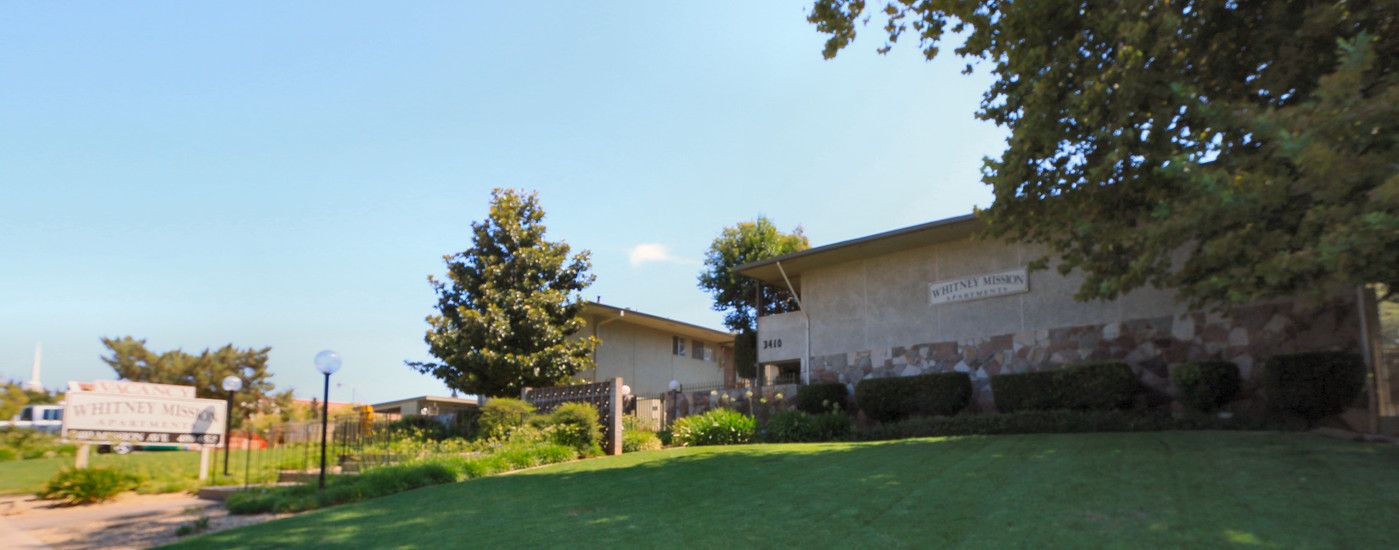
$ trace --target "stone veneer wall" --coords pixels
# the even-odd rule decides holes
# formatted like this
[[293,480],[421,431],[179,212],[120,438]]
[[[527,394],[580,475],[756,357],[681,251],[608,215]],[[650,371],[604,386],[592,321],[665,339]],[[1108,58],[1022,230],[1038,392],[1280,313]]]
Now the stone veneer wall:
[[1192,313],[1102,324],[1034,330],[949,342],[923,343],[891,348],[812,357],[811,382],[846,382],[853,395],[854,384],[863,379],[955,371],[971,373],[974,389],[973,408],[983,411],[995,410],[989,380],[993,375],[1045,370],[1088,360],[1119,359],[1127,361],[1146,387],[1158,396],[1175,396],[1169,381],[1169,365],[1207,359],[1226,359],[1239,365],[1247,394],[1253,393],[1263,360],[1274,355],[1301,351],[1360,348],[1360,325],[1354,302],[1339,301],[1319,308],[1306,308],[1290,302],[1262,304],[1239,308],[1229,317],[1212,313]]

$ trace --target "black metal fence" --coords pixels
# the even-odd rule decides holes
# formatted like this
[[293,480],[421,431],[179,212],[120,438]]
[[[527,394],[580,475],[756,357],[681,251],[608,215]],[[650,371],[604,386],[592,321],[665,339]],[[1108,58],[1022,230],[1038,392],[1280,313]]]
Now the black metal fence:
[[[329,422],[326,440],[327,473],[357,473],[367,468],[441,455],[470,455],[467,440],[474,425],[469,413],[384,419],[348,418]],[[233,467],[224,475],[225,456],[216,456],[214,483],[219,484],[235,484],[250,485],[277,482],[314,481],[319,474],[321,453],[321,422],[314,421],[278,424],[262,430],[233,431],[229,449],[219,449],[219,453],[230,453],[234,458]]]

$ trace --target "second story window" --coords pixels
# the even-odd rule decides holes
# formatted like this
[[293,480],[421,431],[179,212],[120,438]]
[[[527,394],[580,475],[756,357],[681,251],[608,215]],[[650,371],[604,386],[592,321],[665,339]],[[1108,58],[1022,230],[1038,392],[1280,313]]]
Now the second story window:
[[706,348],[703,342],[695,339],[693,342],[691,358],[703,360],[706,354]]
[[677,336],[673,336],[673,355],[684,356],[686,355],[686,339]]

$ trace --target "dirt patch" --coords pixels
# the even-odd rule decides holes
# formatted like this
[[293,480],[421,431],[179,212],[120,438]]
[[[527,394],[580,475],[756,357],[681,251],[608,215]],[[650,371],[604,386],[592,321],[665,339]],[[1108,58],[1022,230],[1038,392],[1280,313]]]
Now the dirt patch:
[[177,533],[183,526],[192,532],[186,536],[213,532],[270,521],[290,514],[229,515],[219,502],[205,500],[186,494],[144,495],[129,493],[112,502],[76,507],[65,507],[29,496],[0,498],[0,513],[7,522],[26,531],[29,535],[58,550],[99,549],[146,549],[172,543],[182,539]]

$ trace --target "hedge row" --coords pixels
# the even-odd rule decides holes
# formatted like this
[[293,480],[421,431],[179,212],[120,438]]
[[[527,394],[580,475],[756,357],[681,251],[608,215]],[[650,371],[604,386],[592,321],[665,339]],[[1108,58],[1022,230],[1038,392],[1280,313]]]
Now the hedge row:
[[1019,374],[1005,374],[991,377],[991,386],[997,410],[1001,412],[1012,412],[1028,410],[1106,410],[1125,409],[1131,407],[1134,397],[1139,390],[1139,382],[1127,364],[1121,361],[1095,361],[1071,365],[1052,370]]
[[913,416],[936,415],[952,415],[966,408],[970,401],[972,390],[970,375],[960,372],[934,373],[903,377],[873,378],[860,381],[854,389],[857,406],[868,418],[882,423],[896,421]]
[[813,415],[818,415],[835,410],[848,411],[847,397],[849,392],[845,384],[838,382],[818,382],[798,387],[794,405],[796,409]]
[[[1004,413],[1056,410],[1099,411],[1130,409],[1141,385],[1126,362],[1113,360],[1080,363],[1046,371],[991,376],[990,383],[997,410]],[[1343,412],[1363,390],[1366,373],[1362,358],[1351,352],[1326,351],[1276,355],[1265,362],[1259,379],[1273,411],[1299,416],[1311,422]],[[855,402],[868,418],[884,424],[916,416],[951,416],[969,405],[972,387],[967,373],[936,373],[914,376],[862,380],[855,388]],[[1241,395],[1243,383],[1238,367],[1231,362],[1215,360],[1174,365],[1169,376],[1181,403],[1200,412],[1214,412]],[[815,414],[830,409],[815,405],[844,399],[843,384],[823,384],[799,395],[799,409]]]
[[1178,430],[1254,430],[1271,429],[1270,425],[1260,421],[1238,418],[1222,419],[1215,416],[1198,415],[1185,418],[1174,418],[1168,414],[1139,411],[1108,410],[1086,411],[1058,410],[1033,410],[1012,413],[968,414],[946,417],[917,417],[855,430],[850,439],[857,441],[873,441],[925,437],[1051,433],[1129,432]]
[[1329,416],[1341,413],[1357,399],[1364,387],[1367,374],[1363,359],[1356,353],[1339,351],[1320,351],[1275,356],[1266,360],[1261,377],[1261,383],[1271,407],[1276,411],[1298,415],[1312,423]]
[[1242,381],[1237,365],[1231,362],[1218,360],[1179,364],[1171,369],[1170,378],[1172,385],[1176,388],[1178,401],[1193,409],[1204,412],[1214,412],[1238,397],[1242,389]]

